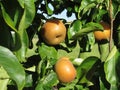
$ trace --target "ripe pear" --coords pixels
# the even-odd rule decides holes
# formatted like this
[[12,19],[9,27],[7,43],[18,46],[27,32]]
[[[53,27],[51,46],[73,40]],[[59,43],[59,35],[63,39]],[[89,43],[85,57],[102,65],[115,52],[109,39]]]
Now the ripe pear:
[[54,20],[49,20],[45,22],[43,26],[41,31],[41,35],[45,43],[47,43],[49,45],[57,45],[64,41],[66,36],[66,28],[62,21],[61,20],[53,19]]

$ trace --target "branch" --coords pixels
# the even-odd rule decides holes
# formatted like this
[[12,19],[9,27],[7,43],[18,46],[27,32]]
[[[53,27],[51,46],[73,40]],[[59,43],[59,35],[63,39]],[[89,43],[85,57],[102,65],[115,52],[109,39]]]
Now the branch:
[[110,52],[113,46],[113,23],[114,19],[112,13],[113,13],[112,4],[112,0],[109,0],[109,7],[110,19],[111,23],[110,21],[111,25],[111,29],[110,42],[109,50]]

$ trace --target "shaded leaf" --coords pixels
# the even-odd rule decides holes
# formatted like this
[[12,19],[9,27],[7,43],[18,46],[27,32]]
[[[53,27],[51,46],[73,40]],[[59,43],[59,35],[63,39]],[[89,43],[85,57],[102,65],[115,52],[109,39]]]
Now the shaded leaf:
[[[1,37],[0,41],[0,45],[8,48],[12,50],[13,46],[12,43],[13,45],[13,41],[11,33],[7,27],[5,26],[7,25],[3,26],[0,30],[0,39]],[[8,29],[8,30],[7,31],[7,29]]]
[[104,15],[108,12],[107,11],[103,9],[96,9],[96,13],[95,11],[92,18],[97,22],[100,22],[102,20],[103,16]]
[[16,51],[20,49],[21,47],[21,42],[19,33],[13,32],[11,32],[13,40],[12,49],[14,51]]
[[108,90],[104,85],[104,84],[100,79],[100,90]]
[[120,13],[120,4],[116,2],[113,0],[112,3],[112,11],[113,9],[112,16],[114,20],[115,18],[118,13],[119,11]]
[[[18,35],[16,33],[16,40],[19,40],[21,41],[15,41],[15,43],[19,48],[19,44],[21,46],[18,51],[15,52],[15,53],[17,57],[20,62],[25,62],[26,60],[25,59],[28,46],[28,38],[27,33],[24,29],[23,32]],[[20,39],[19,39],[19,35],[20,35]],[[18,42],[20,43],[17,43]],[[16,48],[17,50],[17,47]]]

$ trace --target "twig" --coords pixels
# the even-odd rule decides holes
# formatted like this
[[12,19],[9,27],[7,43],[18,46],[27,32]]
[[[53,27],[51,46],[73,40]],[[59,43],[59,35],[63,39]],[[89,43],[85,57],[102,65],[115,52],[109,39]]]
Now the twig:
[[113,13],[112,4],[112,0],[109,0],[109,7],[110,17],[111,29],[110,42],[109,46],[109,50],[110,52],[113,46],[113,21],[114,21],[112,13]]

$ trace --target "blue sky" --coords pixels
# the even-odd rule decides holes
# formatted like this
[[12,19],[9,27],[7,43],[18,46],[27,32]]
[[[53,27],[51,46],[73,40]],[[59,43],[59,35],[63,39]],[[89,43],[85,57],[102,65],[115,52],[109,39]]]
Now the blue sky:
[[[73,13],[71,17],[67,17],[66,14],[67,10],[65,9],[63,12],[57,15],[51,15],[54,17],[59,18],[63,18],[67,20],[67,22],[70,22],[76,19],[74,14]],[[52,10],[54,10],[53,6],[50,4],[48,4],[49,8]],[[42,11],[38,11],[38,13],[40,12]],[[43,1],[42,3],[44,3]],[[47,16],[46,14],[45,16]]]
[[[73,13],[71,17],[67,17],[66,14],[67,10],[65,9],[63,12],[57,15],[52,15],[55,17],[59,18],[63,18],[67,20],[69,23],[69,21],[73,21],[75,19],[75,15]],[[54,10],[53,6],[50,4],[47,5],[52,9],[50,10]]]
[[61,14],[55,15],[52,16],[59,18],[63,18],[67,20],[69,22],[75,20],[75,15],[73,13],[71,17],[67,17],[66,14],[66,10],[64,10]]

